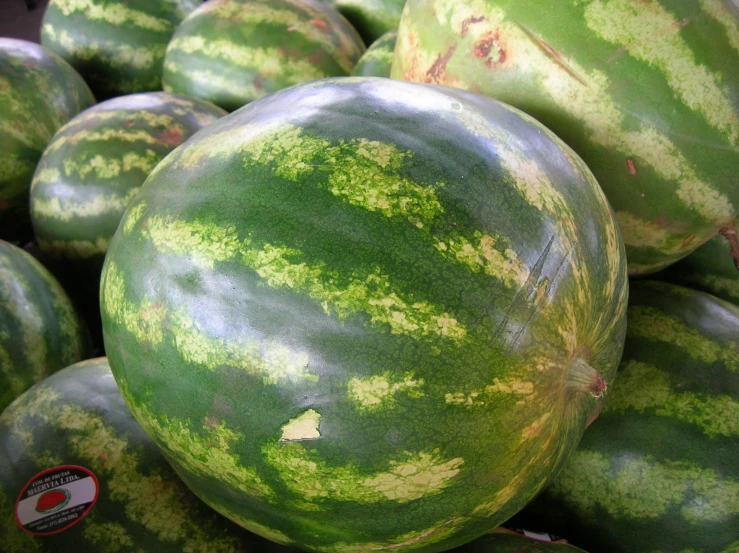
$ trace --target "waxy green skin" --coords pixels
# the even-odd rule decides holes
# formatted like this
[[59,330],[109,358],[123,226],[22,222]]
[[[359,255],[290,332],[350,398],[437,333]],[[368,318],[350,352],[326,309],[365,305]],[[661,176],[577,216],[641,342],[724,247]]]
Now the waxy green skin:
[[502,531],[498,530],[453,550],[454,553],[573,553],[584,551],[567,543],[538,541],[513,532]]
[[645,281],[631,283],[628,317],[628,334],[622,363],[603,412],[587,430],[578,447],[549,488],[521,512],[515,523],[535,530],[538,525],[584,548],[605,553],[677,553],[687,551],[705,553],[731,553],[739,546],[739,425],[739,308],[707,294],[668,283]]
[[23,250],[7,242],[0,240],[0,411],[24,391],[49,375],[70,364],[85,358],[88,346],[87,339],[71,301],[57,280],[33,257]]
[[398,44],[391,74],[393,78],[442,84],[485,93],[522,109],[550,128],[578,153],[591,168],[615,210],[625,241],[630,275],[651,274],[690,254],[739,213],[739,187],[735,186],[739,163],[739,71],[739,18],[720,0],[615,0],[557,1],[544,9],[534,0],[409,0],[399,26]]
[[392,64],[393,54],[397,38],[397,30],[394,29],[387,32],[370,45],[370,46],[360,59],[350,75],[354,76],[372,76],[389,78]]
[[391,30],[397,28],[405,2],[405,0],[320,0],[326,4],[331,5],[344,15],[358,32],[368,46],[379,39],[382,35]]
[[188,14],[202,3],[198,0],[50,0],[43,17],[41,29],[41,43],[61,56],[80,72],[99,100],[132,93],[162,90],[162,66],[166,47],[176,28]]
[[157,163],[196,132],[226,114],[224,110],[201,100],[163,92],[150,92],[123,96],[102,102],[84,111],[67,123],[52,139],[37,165],[30,193],[31,213],[36,239],[43,252],[52,260],[63,260],[68,270],[75,273],[75,278],[88,277],[97,287],[105,253],[126,208]]
[[690,255],[656,275],[655,278],[688,287],[708,293],[739,306],[739,273],[731,253],[731,244],[723,234],[718,234]]
[[595,180],[576,155],[532,118],[478,94],[385,79],[349,77],[323,80],[287,89],[253,103],[205,128],[158,165],[126,212],[106,257],[101,286],[104,339],[113,372],[133,413],[190,487],[213,507],[253,531],[309,551],[441,551],[465,543],[500,524],[532,498],[576,444],[598,400],[589,390],[596,377],[581,365],[586,359],[607,381],[614,376],[624,339],[627,284],[623,247],[614,218]]
[[[153,442],[135,421],[120,394],[105,356],[78,363],[59,371],[18,398],[0,417],[0,517],[3,542],[0,548],[4,553],[141,552],[245,553],[254,552],[287,553],[291,550],[250,534],[214,512],[195,497],[179,479]],[[74,465],[86,468],[96,476],[100,488],[97,501],[82,520],[60,533],[44,536],[33,536],[22,531],[15,521],[15,502],[23,488],[36,474],[59,465]]]
[[95,103],[95,99],[87,86],[78,73],[57,55],[37,44],[18,39],[0,38],[0,238],[7,240],[27,240],[32,235],[28,204],[28,192],[34,169],[43,150],[57,129],[79,112]]
[[289,86],[326,77],[348,75],[365,50],[365,46],[354,28],[334,8],[322,4],[317,0],[211,0],[198,8],[179,26],[167,48],[163,76],[164,90],[204,99],[231,111],[259,98]]

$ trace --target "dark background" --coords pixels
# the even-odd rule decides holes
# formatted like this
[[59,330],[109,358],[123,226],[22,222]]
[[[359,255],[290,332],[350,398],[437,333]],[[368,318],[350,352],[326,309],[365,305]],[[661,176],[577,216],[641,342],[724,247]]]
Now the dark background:
[[[0,0],[0,37],[7,37],[23,39],[35,42],[39,42],[41,20],[43,16],[48,0]],[[34,7],[29,10],[27,4]]]

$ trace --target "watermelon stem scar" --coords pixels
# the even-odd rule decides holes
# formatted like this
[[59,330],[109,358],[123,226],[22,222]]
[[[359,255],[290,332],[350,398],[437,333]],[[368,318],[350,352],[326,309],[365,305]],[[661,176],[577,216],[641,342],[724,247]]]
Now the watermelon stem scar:
[[607,389],[607,382],[600,373],[589,364],[589,356],[587,348],[582,348],[572,359],[568,368],[565,388],[578,392],[586,392],[591,394],[595,398],[601,398]]

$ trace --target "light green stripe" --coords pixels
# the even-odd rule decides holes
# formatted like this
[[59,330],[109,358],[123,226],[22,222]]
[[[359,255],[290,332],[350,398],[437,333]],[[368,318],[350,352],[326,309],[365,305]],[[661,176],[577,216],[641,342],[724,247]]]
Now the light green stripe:
[[[614,44],[625,48],[632,56],[657,68],[663,73],[669,85],[691,110],[701,112],[709,124],[727,135],[731,144],[736,145],[739,134],[739,123],[735,106],[731,98],[721,89],[718,78],[704,66],[697,63],[692,50],[682,38],[679,32],[681,25],[670,12],[657,2],[634,3],[630,0],[596,0],[587,6],[584,13],[588,27],[599,36]],[[725,16],[731,20],[731,15],[726,11]]]
[[598,452],[581,450],[574,453],[550,489],[551,493],[560,496],[577,509],[581,516],[594,517],[600,508],[613,517],[620,519],[653,519],[667,515],[669,511],[679,506],[682,517],[689,523],[720,522],[739,515],[739,482],[729,478],[719,476],[711,469],[698,467],[686,462],[660,463],[631,455],[611,459]]
[[85,19],[92,21],[101,21],[117,27],[124,25],[132,25],[140,28],[157,32],[168,32],[174,27],[168,20],[156,17],[141,11],[128,8],[124,3],[103,2],[94,0],[53,0],[52,6],[65,16],[69,17],[78,12],[84,15]]
[[[700,0],[701,7],[707,13],[717,22],[723,26],[726,32],[729,43],[739,53],[739,18],[731,11],[727,7],[724,1],[720,0]],[[736,10],[739,10],[739,4],[734,0],[736,6]],[[739,553],[739,542],[737,545],[737,552]]]
[[68,144],[76,144],[83,141],[88,142],[101,141],[105,142],[109,141],[118,140],[125,142],[142,142],[153,145],[162,144],[151,133],[144,130],[130,130],[117,128],[115,129],[107,129],[100,131],[91,131],[81,130],[73,134],[67,134],[59,136],[49,144],[45,153],[47,155],[59,149]]
[[[254,100],[261,98],[269,93],[267,90],[259,89],[253,84],[247,84],[236,82],[232,79],[223,76],[223,73],[212,71],[205,69],[195,69],[178,63],[167,57],[164,62],[164,70],[171,75],[177,75],[182,76],[196,88],[202,88],[206,90],[211,90],[216,89],[222,93],[226,93],[238,98],[247,98]],[[163,85],[165,91],[171,93],[175,91],[166,81]]]
[[[113,109],[104,111],[97,109],[87,110],[74,117],[61,128],[57,133],[69,132],[70,129],[81,126],[103,126],[101,124],[113,122],[113,127],[119,127],[126,123],[131,124],[142,123],[153,128],[164,128],[174,123],[174,118],[169,115],[156,113],[142,109],[129,109]],[[161,105],[166,104],[168,99],[162,99]]]
[[690,392],[681,392],[673,387],[668,373],[650,364],[631,360],[621,365],[618,378],[615,382],[607,407],[608,412],[623,412],[629,410],[635,410],[641,413],[648,411],[659,416],[678,420],[698,426],[708,436],[739,436],[739,403],[727,395],[709,395]]
[[358,466],[351,463],[340,466],[330,466],[312,450],[297,442],[269,443],[261,449],[268,463],[278,470],[285,485],[294,493],[309,501],[315,501],[324,498],[335,501],[344,501],[367,504],[388,500],[404,503],[441,492],[459,472],[464,460],[458,457],[444,462],[437,453],[415,452],[404,452],[397,460],[390,460],[388,470],[372,474],[363,473]]
[[739,373],[739,352],[734,347],[722,345],[706,337],[695,329],[672,317],[656,309],[649,307],[634,305],[628,309],[628,337],[642,338],[670,345],[680,349],[685,355],[694,359],[708,363],[722,362],[728,370]]
[[424,379],[415,379],[412,372],[407,372],[403,374],[394,374],[387,370],[381,375],[377,375],[366,378],[353,377],[348,384],[348,395],[360,411],[369,412],[390,409],[394,406],[396,394],[402,392],[413,398],[421,397],[425,393],[420,389],[424,384]]
[[101,236],[97,237],[94,241],[90,240],[50,240],[37,236],[37,241],[41,249],[46,253],[62,259],[88,259],[92,257],[103,255],[107,252],[110,242],[110,238]]

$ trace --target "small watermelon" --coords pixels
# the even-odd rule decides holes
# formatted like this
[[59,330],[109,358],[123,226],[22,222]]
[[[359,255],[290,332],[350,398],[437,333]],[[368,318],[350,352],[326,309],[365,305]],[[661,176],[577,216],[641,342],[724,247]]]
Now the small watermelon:
[[357,76],[365,76],[390,77],[393,55],[397,38],[397,30],[393,29],[384,34],[373,43],[364,53],[350,75]]
[[167,48],[163,72],[164,90],[200,98],[232,111],[256,99],[291,85],[332,76],[349,75],[366,48],[353,27],[334,9],[315,0],[210,0],[196,10],[179,26]]
[[101,284],[104,337],[111,368],[135,417],[154,439],[189,486],[221,513],[267,537],[278,531],[283,542],[309,551],[442,551],[479,537],[510,517],[542,488],[562,459],[574,449],[616,369],[623,345],[628,287],[624,252],[616,221],[595,179],[576,154],[534,119],[500,102],[464,91],[374,77],[342,77],[306,83],[262,98],[204,128],[159,164],[125,214],[108,251]]
[[81,362],[61,370],[18,397],[0,416],[0,548],[5,553],[291,553],[288,549],[251,534],[216,513],[192,494],[179,479],[152,441],[133,419],[120,394],[105,357]]
[[564,540],[553,538],[546,534],[539,534],[516,532],[500,527],[492,532],[467,544],[453,550],[448,553],[578,553],[586,553],[582,550],[569,544]]
[[320,0],[325,3],[331,5],[347,18],[351,24],[355,27],[366,44],[372,44],[382,35],[390,30],[397,28],[405,2],[405,0]]
[[68,296],[57,280],[29,253],[0,239],[0,411],[25,390],[54,372],[85,357],[88,350],[87,336]]
[[739,550],[739,349],[739,307],[702,292],[663,282],[632,282],[628,311],[628,333],[622,363],[605,407],[551,486],[514,520],[525,528],[546,528],[587,549],[601,553],[730,553]]
[[161,90],[162,65],[166,46],[177,26],[187,14],[200,5],[201,0],[50,0],[43,17],[41,29],[41,43],[58,54],[78,70],[88,83],[99,100],[132,93]]
[[90,90],[78,73],[66,62],[54,53],[39,45],[24,40],[5,38],[0,38],[0,238],[11,241],[31,239],[32,234],[28,203],[28,192],[34,170],[43,150],[58,128],[79,112],[96,102]]

